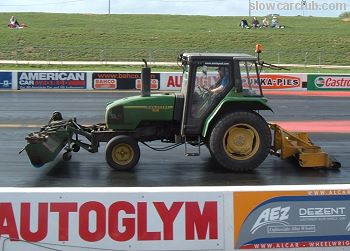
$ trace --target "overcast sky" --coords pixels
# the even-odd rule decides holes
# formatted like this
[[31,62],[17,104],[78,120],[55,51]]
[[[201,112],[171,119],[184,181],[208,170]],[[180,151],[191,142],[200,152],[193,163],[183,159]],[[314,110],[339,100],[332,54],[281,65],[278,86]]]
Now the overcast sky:
[[[11,1],[0,0],[0,12],[43,12],[66,13],[89,13],[108,14],[110,5],[110,14],[150,14],[199,15],[222,16],[248,16],[249,12],[249,0],[44,0],[17,0]],[[300,10],[296,4],[300,4],[303,0],[250,0],[251,15],[263,16],[273,13],[292,16],[298,15],[313,16],[337,16],[345,11],[350,11],[350,0],[314,0],[314,3],[320,4],[325,3],[327,10],[320,10],[321,6],[317,6],[318,10]],[[338,3],[342,5],[341,9],[331,10]],[[310,7],[313,1],[304,0]],[[272,5],[273,9],[268,9],[268,4]],[[330,6],[327,4],[335,4]]]

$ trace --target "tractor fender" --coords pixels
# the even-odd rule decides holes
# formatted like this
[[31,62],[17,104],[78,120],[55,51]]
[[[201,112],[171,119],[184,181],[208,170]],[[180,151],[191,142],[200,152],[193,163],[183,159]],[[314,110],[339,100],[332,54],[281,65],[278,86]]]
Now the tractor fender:
[[226,99],[220,102],[214,110],[209,115],[205,121],[203,125],[202,132],[202,137],[206,137],[211,127],[217,118],[220,118],[224,113],[228,113],[236,111],[240,111],[244,110],[246,111],[269,110],[273,112],[272,108],[268,105],[267,106],[266,102],[258,98],[253,100],[251,99],[253,98],[247,98],[243,99],[243,98],[239,100]]

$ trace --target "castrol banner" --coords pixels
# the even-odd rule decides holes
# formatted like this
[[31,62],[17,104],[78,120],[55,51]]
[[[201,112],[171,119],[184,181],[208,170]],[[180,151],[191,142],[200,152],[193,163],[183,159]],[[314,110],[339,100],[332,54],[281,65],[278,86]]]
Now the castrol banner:
[[307,190],[303,191],[281,191],[271,192],[267,191],[257,192],[234,192],[234,217],[235,221],[234,230],[235,249],[246,249],[250,250],[259,249],[283,249],[310,248],[317,249],[331,248],[328,250],[333,250],[337,247],[350,247],[350,190]]
[[46,247],[55,250],[69,250],[74,247],[78,250],[96,249],[119,250],[224,250],[224,197],[222,192],[179,192],[175,193],[163,192],[117,192],[91,192],[87,193],[79,192],[32,192],[28,193],[0,192],[0,233],[2,241],[6,242],[6,250],[42,250],[38,247]]
[[323,75],[311,74],[309,75],[308,76],[308,90],[331,91],[329,90],[342,91],[350,91],[350,75]]

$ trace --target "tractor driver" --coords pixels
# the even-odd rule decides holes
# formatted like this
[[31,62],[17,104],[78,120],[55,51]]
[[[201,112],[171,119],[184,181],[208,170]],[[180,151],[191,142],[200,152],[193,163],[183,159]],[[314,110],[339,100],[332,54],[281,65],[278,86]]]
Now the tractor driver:
[[220,66],[217,70],[218,70],[219,78],[217,82],[216,81],[215,86],[214,88],[210,90],[213,94],[218,94],[222,92],[226,87],[229,83],[229,78],[228,67],[224,66]]

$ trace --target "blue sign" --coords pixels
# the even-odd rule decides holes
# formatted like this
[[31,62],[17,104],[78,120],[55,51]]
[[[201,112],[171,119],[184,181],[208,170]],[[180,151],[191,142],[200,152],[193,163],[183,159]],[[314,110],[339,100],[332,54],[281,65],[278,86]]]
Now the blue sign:
[[0,89],[12,89],[12,73],[10,72],[0,72]]

